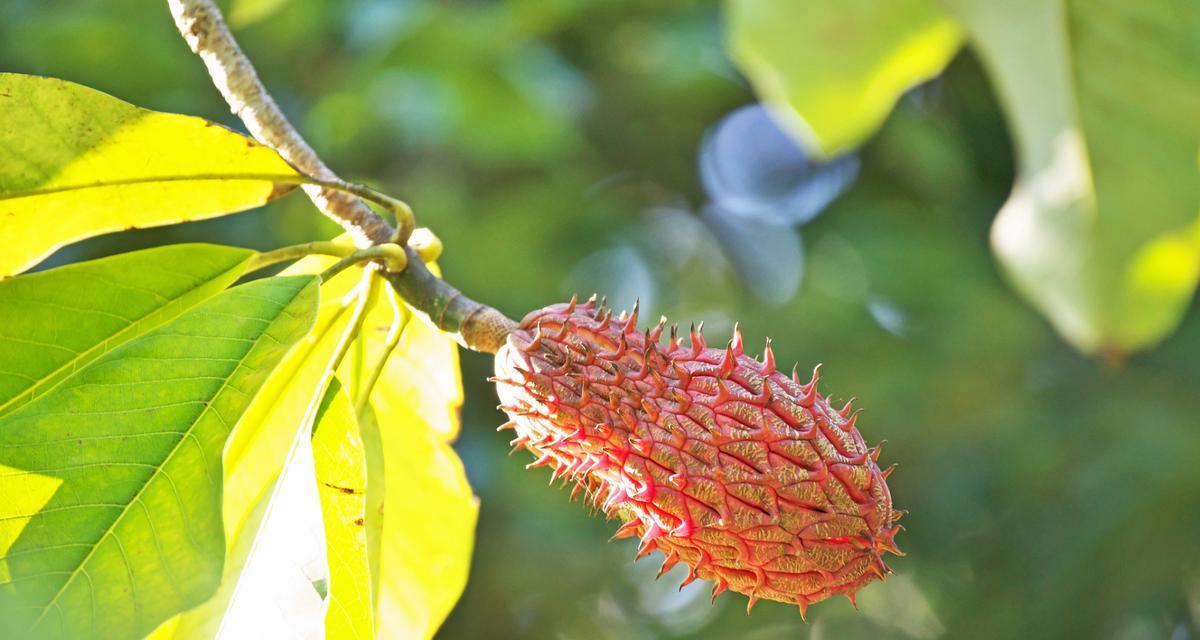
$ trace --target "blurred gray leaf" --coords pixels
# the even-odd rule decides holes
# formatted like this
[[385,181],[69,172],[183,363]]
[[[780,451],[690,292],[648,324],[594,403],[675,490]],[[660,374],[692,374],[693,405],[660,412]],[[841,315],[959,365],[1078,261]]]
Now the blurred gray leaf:
[[738,109],[725,117],[709,132],[701,148],[699,163],[701,181],[710,198],[729,213],[740,217],[778,226],[807,223],[845,191],[857,176],[860,163],[856,154],[845,155],[826,163],[816,162],[781,128],[761,104],[752,104]]
[[588,255],[578,262],[564,278],[565,296],[576,294],[583,300],[595,292],[607,298],[610,307],[616,311],[632,309],[633,304],[639,301],[646,318],[652,315],[647,311],[654,308],[656,284],[653,274],[640,253],[630,245],[623,245]]
[[876,324],[891,334],[898,337],[907,337],[908,321],[905,313],[891,301],[880,296],[872,295],[866,301],[866,307]]
[[754,220],[737,217],[716,204],[705,206],[700,216],[710,228],[741,278],[754,294],[769,304],[778,306],[790,300],[797,290],[803,277],[804,261],[802,242],[798,231],[790,227],[779,227]]

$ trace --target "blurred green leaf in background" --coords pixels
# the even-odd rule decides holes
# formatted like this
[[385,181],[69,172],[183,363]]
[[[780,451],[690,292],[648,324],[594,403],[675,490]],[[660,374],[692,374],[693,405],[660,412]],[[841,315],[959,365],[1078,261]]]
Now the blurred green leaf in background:
[[840,151],[860,144],[875,130],[902,91],[939,71],[956,47],[959,25],[984,62],[1015,135],[1020,175],[992,230],[992,245],[1017,288],[1046,316],[1065,339],[1085,353],[1102,353],[1114,358],[1155,345],[1177,327],[1200,279],[1200,237],[1197,230],[1200,181],[1195,164],[1200,145],[1200,5],[1178,0],[1079,2],[1060,0],[979,1],[965,0],[799,4],[776,0],[730,0],[728,6],[732,51],[763,97],[772,101],[804,142],[816,152]]
[[940,73],[961,44],[960,28],[931,0],[856,0],[837,2],[788,2],[784,0],[731,0],[726,3],[730,52],[741,69],[749,76],[761,97],[778,105],[780,117],[805,144],[819,154],[835,155],[854,148],[878,129],[904,91]]

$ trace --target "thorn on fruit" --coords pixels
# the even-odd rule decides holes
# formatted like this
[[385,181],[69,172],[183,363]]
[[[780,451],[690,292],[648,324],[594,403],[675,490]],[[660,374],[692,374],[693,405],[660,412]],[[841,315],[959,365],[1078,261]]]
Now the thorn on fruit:
[[861,408],[854,411],[850,416],[846,422],[842,426],[843,430],[849,432],[856,428],[856,425],[858,417],[862,411]]
[[695,567],[689,565],[688,569],[688,573],[681,582],[677,589],[678,591],[682,591],[683,588],[689,584],[695,581],[698,577],[696,573]]
[[641,557],[653,549],[654,542],[657,538],[663,535],[664,531],[653,518],[646,527],[646,529],[640,539],[637,557]]
[[632,520],[625,523],[619,528],[609,540],[610,542],[619,539],[630,537],[637,535],[637,531],[641,526],[641,522],[637,520]]
[[610,494],[603,505],[602,510],[606,512],[610,511],[614,505],[618,505],[624,502],[628,499],[628,495],[622,488],[615,488]]
[[668,552],[665,556],[662,565],[655,578],[656,581],[666,573],[676,566],[679,560],[678,556],[673,552]]
[[542,327],[542,320],[539,318],[536,325],[533,339],[526,347],[527,350],[537,350],[541,345],[543,340]]
[[623,328],[623,333],[637,333],[637,325],[639,312],[640,298],[635,303]]
[[650,330],[647,342],[656,344],[660,342],[661,336],[666,326],[668,320],[665,316],[661,316],[659,322]]
[[767,337],[764,349],[763,362],[761,373],[764,377],[768,377],[774,373],[776,369],[776,363],[771,344],[771,339]]
[[819,383],[821,364],[817,364],[814,368],[810,381],[804,387],[804,391],[806,394],[816,390]]
[[723,578],[717,578],[714,583],[710,600],[710,603],[715,603],[716,598],[728,588],[728,584]]
[[691,350],[690,359],[694,359],[708,347],[703,337],[703,321],[701,321],[697,327],[696,323],[692,325],[690,330]]
[[723,355],[717,371],[717,377],[720,379],[726,379],[731,375],[736,365],[736,355],[732,346],[732,340]]
[[852,405],[856,398],[852,396],[846,403],[838,412],[840,416],[844,419],[849,418],[852,407]]

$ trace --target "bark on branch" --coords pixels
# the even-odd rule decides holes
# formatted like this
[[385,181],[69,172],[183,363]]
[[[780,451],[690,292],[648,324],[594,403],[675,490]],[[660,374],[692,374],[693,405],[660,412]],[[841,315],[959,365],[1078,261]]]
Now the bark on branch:
[[[301,172],[324,181],[341,180],[325,164],[284,115],[259,79],[251,63],[240,48],[212,0],[167,0],[178,29],[194,53],[202,59],[215,85],[231,108],[257,140],[274,149]],[[515,326],[514,322],[496,309],[470,299],[430,272],[411,248],[407,268],[399,273],[386,273],[388,280],[409,305],[428,316],[439,329],[456,334],[460,343],[472,349],[493,353],[503,344],[505,337]],[[304,185],[303,189],[320,211],[337,222],[352,235],[356,244],[362,248],[391,241],[395,230],[356,196],[315,185]]]

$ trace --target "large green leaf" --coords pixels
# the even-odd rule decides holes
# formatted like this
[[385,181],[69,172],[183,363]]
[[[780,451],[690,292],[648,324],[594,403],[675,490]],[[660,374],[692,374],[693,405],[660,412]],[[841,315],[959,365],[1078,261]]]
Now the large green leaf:
[[751,80],[759,94],[773,105],[776,116],[814,151],[831,156],[857,146],[880,126],[902,93],[914,85],[941,72],[960,44],[960,33],[956,24],[931,0],[852,0],[809,2],[790,0],[728,0],[726,4],[729,46],[734,59]]
[[[305,424],[307,411],[325,376],[325,369],[346,322],[352,301],[345,298],[358,276],[347,270],[324,284],[314,327],[284,358],[251,402],[230,437],[223,455],[225,495],[223,507],[226,542],[228,550],[219,592],[205,604],[182,615],[156,632],[154,638],[207,639],[216,635],[250,555],[275,483],[279,477],[296,433]],[[318,273],[328,261],[314,256],[286,270],[285,274]]]
[[63,244],[103,233],[223,215],[264,204],[297,182],[299,174],[272,150],[238,133],[199,118],[144,110],[97,91],[58,79],[5,73],[0,75],[0,264],[0,276],[24,271]]
[[1200,185],[1195,163],[1200,142],[1200,4],[1186,0],[1071,0],[944,0],[966,26],[973,43],[987,65],[1015,133],[1020,156],[1019,179],[993,227],[992,244],[1015,284],[1073,345],[1084,351],[1117,355],[1155,344],[1177,325],[1193,295],[1200,269],[1200,229],[1197,225]]
[[216,245],[180,244],[138,251],[0,281],[0,417],[30,399],[49,390],[57,382],[113,348],[165,322],[220,291],[240,276],[253,251]]
[[34,400],[0,419],[0,554],[0,621],[13,637],[140,637],[176,612],[200,604],[216,590],[224,551],[221,517],[221,453],[227,434],[257,390],[291,345],[309,330],[318,298],[314,277],[280,277],[256,281],[224,292],[167,323],[101,356]]

